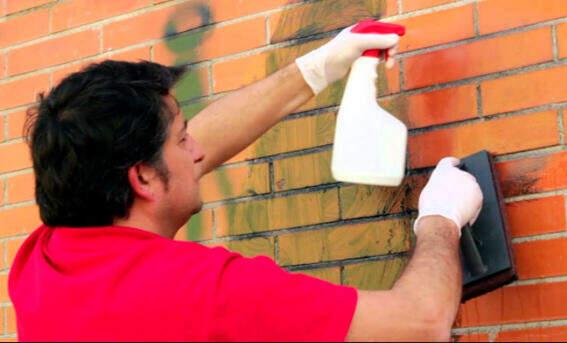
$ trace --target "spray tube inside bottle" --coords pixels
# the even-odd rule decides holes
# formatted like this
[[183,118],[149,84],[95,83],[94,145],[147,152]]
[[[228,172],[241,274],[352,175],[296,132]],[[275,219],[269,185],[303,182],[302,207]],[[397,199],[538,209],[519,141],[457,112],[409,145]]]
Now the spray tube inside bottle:
[[[387,51],[369,50],[353,63],[338,113],[335,135],[331,168],[333,176],[338,181],[372,185],[397,186],[402,182],[405,172],[406,149],[407,143],[407,128],[402,122],[380,107],[376,100],[376,91],[377,69],[381,53],[388,59]],[[394,33],[402,36],[405,32],[405,28],[399,25],[384,23],[372,20],[365,20],[354,27],[350,32],[359,33],[379,33],[383,34]]]

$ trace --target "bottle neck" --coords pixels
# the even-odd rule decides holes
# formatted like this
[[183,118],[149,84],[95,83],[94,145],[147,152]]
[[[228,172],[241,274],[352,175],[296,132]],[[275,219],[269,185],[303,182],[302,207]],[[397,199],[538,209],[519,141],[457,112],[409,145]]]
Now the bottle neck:
[[356,91],[360,96],[375,99],[377,95],[376,82],[378,76],[377,73],[377,67],[379,62],[379,58],[362,56],[357,59],[353,64],[351,68],[349,79],[347,87],[354,87],[356,84]]

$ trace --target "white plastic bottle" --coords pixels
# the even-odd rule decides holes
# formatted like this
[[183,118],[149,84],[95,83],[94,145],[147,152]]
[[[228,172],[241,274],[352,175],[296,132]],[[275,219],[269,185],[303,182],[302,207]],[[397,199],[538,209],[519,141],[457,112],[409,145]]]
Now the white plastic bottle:
[[[406,127],[402,122],[380,107],[376,100],[376,94],[377,66],[380,60],[376,57],[362,56],[353,63],[338,114],[336,126],[331,169],[334,178],[339,181],[363,184],[391,186],[397,186],[402,182],[405,172],[406,149],[408,132]],[[375,24],[393,26],[393,25],[371,21]],[[381,33],[390,33],[384,31],[384,27],[380,25]]]

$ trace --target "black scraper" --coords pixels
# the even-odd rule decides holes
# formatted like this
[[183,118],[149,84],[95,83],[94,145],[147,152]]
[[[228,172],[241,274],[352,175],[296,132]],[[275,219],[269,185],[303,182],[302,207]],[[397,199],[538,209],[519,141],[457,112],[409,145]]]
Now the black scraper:
[[486,151],[482,151],[462,159],[460,168],[475,176],[484,195],[483,206],[480,214],[474,225],[463,228],[461,239],[461,247],[463,271],[463,292],[462,301],[481,295],[518,279],[511,246],[511,238],[502,195],[490,153]]

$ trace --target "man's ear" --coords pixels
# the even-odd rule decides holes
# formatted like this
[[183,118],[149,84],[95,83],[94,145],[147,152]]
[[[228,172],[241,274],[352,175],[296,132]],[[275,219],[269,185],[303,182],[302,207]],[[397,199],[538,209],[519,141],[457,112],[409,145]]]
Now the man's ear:
[[150,201],[155,199],[155,194],[156,178],[158,177],[157,173],[155,169],[142,163],[139,163],[129,168],[128,173],[128,179],[131,187],[134,191],[137,196]]

